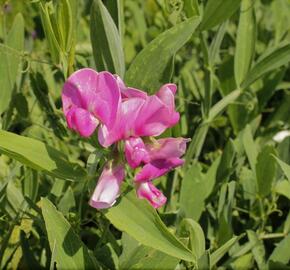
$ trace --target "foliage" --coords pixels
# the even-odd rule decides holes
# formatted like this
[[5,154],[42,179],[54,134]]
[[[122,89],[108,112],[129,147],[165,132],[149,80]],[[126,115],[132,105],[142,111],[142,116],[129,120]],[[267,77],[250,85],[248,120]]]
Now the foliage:
[[[86,0],[36,0],[32,1],[0,0],[0,7],[0,269],[68,269],[289,269],[290,225],[290,136],[280,132],[290,129],[289,112],[290,92],[290,0],[284,0],[116,0]],[[95,137],[85,139],[66,129],[61,107],[60,93],[65,80],[75,70],[86,67],[118,73],[129,86],[139,87],[152,94],[165,82],[177,83],[177,108],[181,115],[181,122],[161,136],[187,137],[191,138],[184,166],[157,180],[159,186],[167,196],[167,204],[157,212],[146,201],[137,199],[132,187],[132,175],[128,174],[122,195],[114,207],[99,212],[87,205],[109,150],[100,147]]]

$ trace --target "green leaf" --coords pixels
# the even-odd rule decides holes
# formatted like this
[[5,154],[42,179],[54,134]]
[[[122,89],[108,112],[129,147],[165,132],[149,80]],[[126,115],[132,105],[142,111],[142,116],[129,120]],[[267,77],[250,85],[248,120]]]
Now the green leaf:
[[185,237],[189,237],[189,246],[196,258],[199,259],[202,257],[205,252],[205,238],[203,230],[197,222],[191,219],[186,218],[181,221],[179,230],[180,236]]
[[199,165],[194,165],[189,168],[185,173],[182,183],[180,194],[180,207],[181,213],[185,215],[186,218],[191,218],[196,221],[198,221],[201,215],[204,210],[204,203],[205,199],[209,196],[213,189],[215,183],[216,177],[216,173],[220,160],[218,157],[211,166],[207,173],[203,174]]
[[116,228],[127,233],[141,243],[145,245],[161,251],[174,257],[188,261],[195,261],[194,255],[168,230],[154,209],[146,201],[138,199],[133,190],[121,198],[120,202],[115,206],[109,209],[105,213],[106,216]]
[[247,230],[247,235],[250,243],[252,247],[251,246],[252,253],[256,262],[258,266],[258,269],[264,269],[266,268],[265,261],[265,248],[263,242],[255,232],[251,230]]
[[283,181],[279,181],[275,186],[275,189],[274,189],[276,193],[277,193],[284,196],[290,200],[290,182],[286,180],[281,180]]
[[22,14],[18,13],[15,18],[12,26],[2,47],[0,43],[0,76],[1,80],[0,103],[0,115],[8,108],[16,81],[18,75],[20,71],[21,58],[24,48],[24,20]]
[[276,157],[275,158],[276,160],[283,172],[290,182],[290,165],[287,164],[281,160]]
[[254,0],[242,0],[241,4],[240,17],[238,28],[236,43],[235,61],[235,65],[234,69],[235,73],[235,77],[237,85],[240,85],[245,78],[251,66],[252,61],[255,51],[256,29],[256,25],[254,9]]
[[146,246],[141,245],[134,239],[124,232],[122,236],[122,241],[123,251],[120,257],[119,262],[119,268],[124,270],[129,269],[150,269],[154,270],[167,269],[175,269],[176,266],[179,260],[164,253]]
[[269,261],[277,262],[285,264],[288,264],[290,259],[290,251],[289,253],[290,247],[290,234],[288,234],[276,247],[272,253],[269,258]]
[[209,0],[207,3],[205,8],[203,18],[200,27],[201,30],[207,30],[225,21],[233,15],[240,5],[241,0]]
[[257,62],[248,73],[244,81],[242,82],[241,87],[244,88],[248,87],[250,85],[262,76],[266,74],[268,72],[272,70],[275,70],[279,68],[284,65],[288,64],[290,60],[290,44],[285,44],[287,45],[280,45],[278,48],[272,49],[270,53],[268,52],[261,56],[259,60]]
[[218,168],[217,173],[217,181],[218,183],[222,182],[226,182],[226,181],[229,177],[233,171],[233,164],[236,153],[233,142],[232,140],[229,140],[225,146],[224,150],[221,157],[221,161]]
[[91,40],[93,51],[95,63],[98,71],[106,70],[117,74],[123,78],[125,70],[124,55],[121,41],[118,30],[110,14],[104,5],[101,0],[94,0],[91,10],[91,17],[90,28]]
[[169,81],[164,80],[164,76],[167,78],[165,71],[172,58],[179,49],[187,42],[194,32],[200,21],[199,17],[193,17],[164,32],[146,46],[133,61],[125,75],[125,82],[130,86],[145,89],[150,93],[154,92],[164,83]]
[[78,235],[74,232],[69,223],[60,212],[56,210],[55,206],[48,199],[44,198],[41,201],[43,218],[44,218],[49,244],[51,250],[54,250],[54,258],[57,264],[57,269],[99,269],[94,259],[90,255],[88,250],[81,240]]
[[52,147],[34,139],[18,135],[13,133],[0,130],[0,152],[16,160],[33,169],[42,171],[55,177],[71,180],[82,180],[86,177],[86,173],[80,166],[76,164],[70,163],[65,155]]
[[30,74],[31,88],[36,98],[40,108],[43,112],[47,119],[54,133],[57,137],[61,139],[66,136],[67,136],[67,130],[62,123],[60,118],[57,114],[56,111],[55,106],[51,98],[49,91],[48,86],[44,78],[40,72],[33,73],[31,72]]
[[69,0],[59,0],[57,4],[57,23],[58,23],[61,40],[61,46],[63,49],[63,51],[69,51],[71,46],[72,46],[72,37],[74,32],[75,34],[75,31],[73,31],[73,20],[72,11]]
[[239,238],[240,237],[235,236],[232,238],[219,248],[210,255],[210,262],[211,268],[217,264],[217,263],[229,250],[236,242]]
[[55,28],[55,26],[57,27],[58,25],[53,24],[52,21],[50,14],[53,7],[50,6],[51,3],[43,3],[39,1],[38,3],[39,5],[40,16],[41,18],[43,28],[46,38],[50,52],[53,62],[58,63],[59,63],[62,50],[61,45],[59,39],[59,34]]
[[267,196],[271,191],[272,185],[275,177],[276,171],[276,164],[272,155],[275,155],[275,150],[273,146],[265,146],[259,154],[257,159],[256,170],[257,181],[258,191],[261,196]]
[[258,153],[258,151],[255,143],[253,137],[250,125],[247,125],[243,131],[242,132],[241,137],[244,148],[249,162],[252,170],[255,172],[256,170],[256,164]]

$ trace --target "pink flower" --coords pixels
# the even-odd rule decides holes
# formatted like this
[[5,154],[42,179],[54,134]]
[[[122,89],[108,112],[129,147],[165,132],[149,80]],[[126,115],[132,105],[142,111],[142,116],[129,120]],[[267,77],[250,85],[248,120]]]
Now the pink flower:
[[125,156],[127,161],[131,168],[137,168],[142,162],[144,163],[148,163],[150,160],[149,154],[145,147],[145,145],[141,138],[131,138],[125,141]]
[[157,136],[164,132],[168,128],[174,126],[179,120],[179,113],[175,111],[174,96],[176,92],[176,86],[173,84],[166,84],[160,88],[156,95],[149,96],[140,90],[132,88],[126,88],[121,79],[117,77],[117,81],[122,94],[122,102],[119,108],[114,126],[110,128],[109,126],[105,125],[99,129],[99,141],[105,148],[120,140],[126,140],[132,137],[135,138],[147,136]]
[[105,166],[92,196],[89,203],[93,207],[99,209],[110,208],[116,201],[116,200],[120,193],[120,186],[125,176],[125,170],[123,164],[119,164],[113,167],[112,161]]
[[[174,168],[180,166],[184,163],[184,160],[179,158],[184,154],[186,150],[186,144],[190,139],[178,138],[166,138],[157,140],[153,143],[144,144],[142,145],[139,141],[137,150],[133,151],[130,148],[132,148],[132,143],[129,148],[129,144],[130,143],[126,142],[125,147],[126,158],[129,164],[133,168],[140,165],[141,163],[145,164],[139,173],[135,177],[136,182],[145,182],[150,181],[161,176],[165,174]],[[140,159],[140,155],[138,155],[141,151],[146,158]]]
[[166,198],[161,191],[156,188],[151,182],[144,182],[146,183],[141,183],[137,184],[137,195],[139,198],[148,200],[150,203],[154,208],[158,208],[164,205],[165,204],[167,199]]
[[82,137],[88,137],[92,135],[99,123],[108,127],[112,127],[114,125],[121,100],[121,95],[119,85],[115,77],[108,72],[102,72],[98,73],[92,69],[84,68],[72,74],[64,84],[62,95],[63,109],[67,121],[68,127],[78,132]]

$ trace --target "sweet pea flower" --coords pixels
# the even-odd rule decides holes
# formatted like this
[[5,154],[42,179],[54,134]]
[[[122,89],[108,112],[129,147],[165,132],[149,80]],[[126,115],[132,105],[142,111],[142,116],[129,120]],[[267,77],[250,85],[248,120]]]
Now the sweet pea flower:
[[114,126],[110,128],[109,126],[105,125],[99,128],[99,141],[102,146],[107,147],[116,142],[122,140],[127,140],[131,138],[134,138],[150,136],[158,136],[167,129],[175,125],[179,120],[179,113],[175,111],[175,107],[174,96],[176,92],[176,85],[172,84],[166,84],[162,86],[158,92],[154,95],[149,96],[144,92],[140,90],[132,88],[127,88],[121,80],[121,79],[117,77],[117,81],[121,92],[122,100],[121,104],[119,108]]
[[150,203],[154,208],[158,208],[164,205],[165,204],[167,199],[162,192],[155,187],[151,182],[147,182],[143,183],[139,183],[135,186],[137,186],[137,195],[139,198],[148,200]]
[[[125,146],[126,159],[131,167],[134,168],[138,167],[141,163],[145,164],[141,170],[137,174],[135,178],[136,182],[147,182],[159,177],[167,173],[174,168],[181,166],[184,162],[184,160],[180,158],[185,152],[186,148],[186,144],[190,139],[178,138],[163,138],[165,139],[160,139],[153,142],[142,145],[140,141],[138,144],[133,144],[137,140],[128,140],[132,143],[126,143]],[[142,155],[138,154],[142,152]],[[142,158],[145,156],[147,158]]]
[[[185,152],[188,139],[176,138],[154,139],[179,121],[180,115],[175,109],[175,96],[177,88],[175,84],[165,84],[153,95],[149,95],[141,90],[126,86],[119,76],[104,71],[99,73],[89,68],[84,68],[72,74],[64,84],[62,95],[63,109],[66,119],[69,128],[77,132],[84,137],[90,137],[98,127],[98,141],[104,148],[124,140],[124,153],[129,166],[134,169],[139,168],[134,180],[138,197],[148,200],[153,207],[157,208],[165,204],[167,198],[152,184],[152,180],[161,176],[178,166],[182,165],[184,161],[181,157]],[[111,207],[115,202],[120,193],[120,186],[125,176],[124,164],[111,160],[105,166],[90,200],[90,205],[95,208],[100,209]]]
[[174,168],[180,166],[184,163],[184,160],[180,158],[186,151],[186,143],[191,139],[177,138],[166,138],[152,141],[146,144],[139,138],[131,138],[125,142],[125,155],[128,163],[133,169],[144,164],[145,164],[135,177],[135,182],[137,189],[137,196],[140,198],[147,199],[153,207],[157,208],[166,203],[166,197],[153,185],[151,181],[167,173]]
[[93,207],[99,209],[103,209],[111,207],[116,201],[116,200],[120,194],[120,186],[125,176],[125,170],[123,164],[113,165],[112,161],[105,165],[105,166],[94,191],[89,203]]
[[69,128],[74,130],[84,137],[88,137],[91,136],[99,124],[102,126],[106,126],[110,128],[114,125],[121,100],[121,95],[119,85],[115,77],[111,73],[104,71],[99,73],[89,68],[85,68],[75,72],[68,78],[63,87],[62,96],[63,109],[67,122]]

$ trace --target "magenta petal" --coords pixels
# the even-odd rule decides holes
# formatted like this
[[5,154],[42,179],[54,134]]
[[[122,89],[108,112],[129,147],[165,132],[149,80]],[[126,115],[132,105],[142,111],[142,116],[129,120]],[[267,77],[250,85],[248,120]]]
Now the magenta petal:
[[93,194],[90,200],[89,204],[93,207],[98,209],[102,209],[111,207],[116,201],[116,200],[120,193],[120,186],[125,176],[125,172],[124,167],[123,165],[116,165],[118,166],[112,168],[111,166],[107,165],[103,170]]
[[120,91],[119,86],[114,76],[108,72],[104,71],[99,73],[97,78],[96,85],[96,99],[92,105],[91,109],[101,122],[109,127],[113,126],[116,120],[117,114],[121,101],[121,95]]
[[[68,119],[67,115],[69,111],[76,108],[85,110],[101,122],[109,127],[110,127],[115,123],[117,114],[121,101],[121,96],[119,86],[114,76],[108,72],[102,72],[98,73],[91,69],[85,68],[87,69],[82,69],[72,74],[64,84],[62,95],[63,109],[64,113]],[[70,127],[71,123],[67,123]]]
[[149,162],[149,156],[144,144],[141,138],[131,138],[125,141],[125,153],[126,159],[131,168],[137,168],[142,162],[147,163]]
[[175,84],[164,84],[157,93],[156,95],[163,103],[167,108],[168,110],[168,114],[170,125],[174,125],[178,122],[180,117],[178,112],[175,111],[175,94],[177,90],[177,88]]
[[118,112],[117,119],[114,126],[111,129],[106,126],[100,126],[98,136],[100,144],[105,147],[109,146],[115,142],[122,139],[126,139],[132,136],[135,136],[135,130],[136,122],[140,121],[137,119],[138,113],[145,101],[139,98],[132,98],[122,101],[121,108]]
[[152,160],[159,159],[168,159],[176,157],[180,157],[185,153],[186,149],[186,143],[190,141],[190,139],[181,138],[181,137],[179,138],[170,138],[158,139],[156,143],[146,145],[146,148]]
[[93,70],[88,68],[84,68],[79,70],[75,72],[68,78],[63,87],[62,96],[63,110],[66,115],[69,109],[74,108],[79,108],[88,109],[90,102],[90,95],[94,95],[95,91],[98,74],[97,72]]
[[164,205],[165,204],[167,199],[166,198],[163,193],[159,190],[150,182],[146,182],[146,183],[137,184],[137,196],[142,199],[147,199],[154,208],[158,208]]
[[184,160],[183,160],[179,158],[170,158],[172,159],[164,160],[154,160],[144,166],[140,171],[135,177],[136,182],[147,182],[162,176],[174,168],[180,166],[184,163]]
[[122,98],[126,99],[127,98],[136,98],[134,97],[145,99],[148,97],[147,93],[144,92],[138,89],[133,88],[130,87],[126,88],[126,89],[122,91]]
[[92,114],[85,110],[80,108],[76,108],[69,110],[66,115],[67,123],[68,123],[68,127],[78,132],[81,136],[86,137],[88,137],[92,135],[96,128],[99,122]]
[[138,122],[136,122],[136,136],[157,136],[164,132],[167,127],[168,129],[168,113],[166,108],[162,103],[158,97],[154,96],[149,96],[146,101],[142,107],[138,115]]

